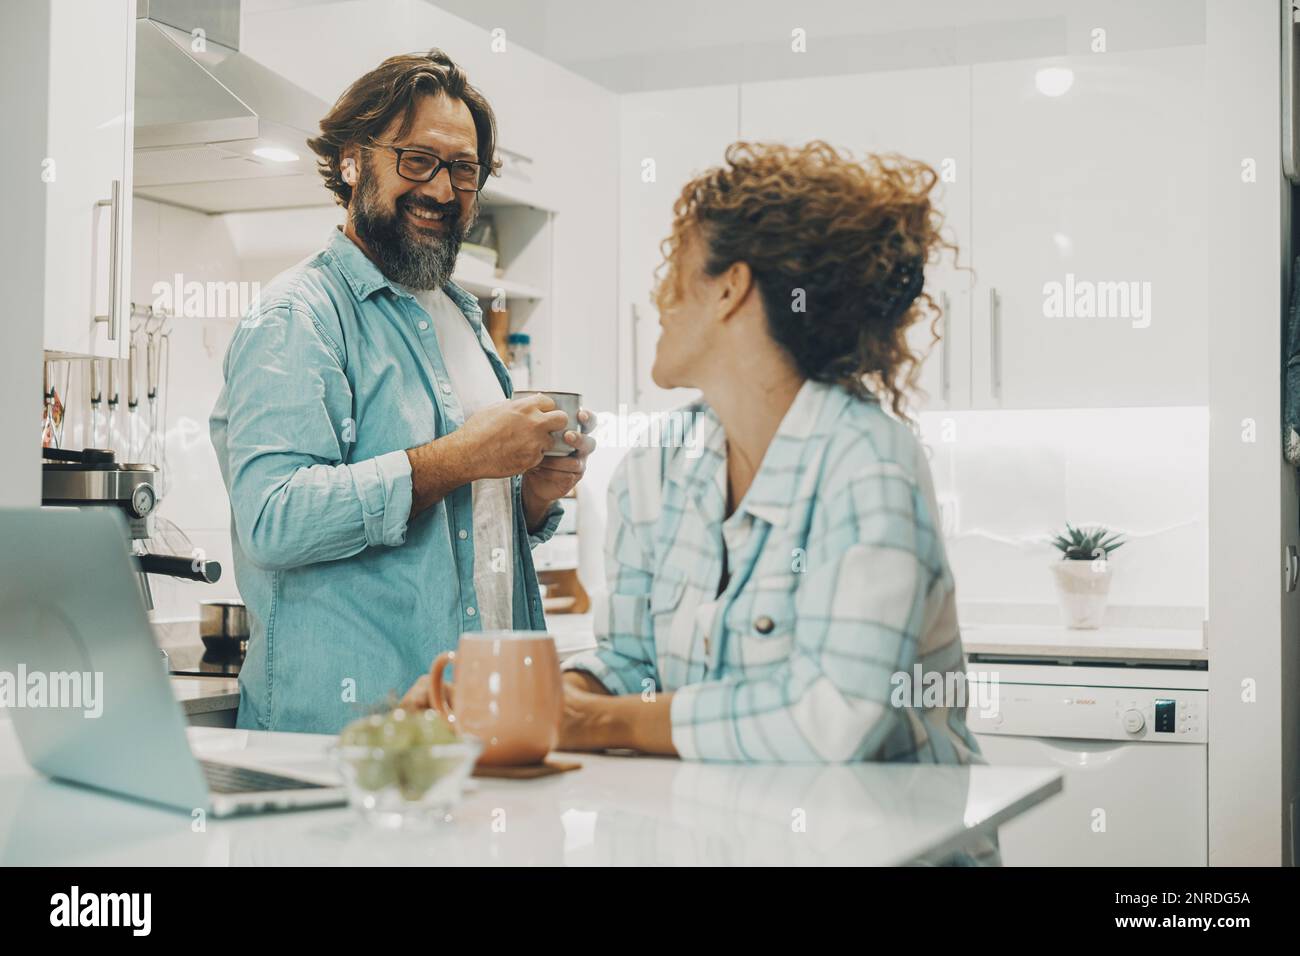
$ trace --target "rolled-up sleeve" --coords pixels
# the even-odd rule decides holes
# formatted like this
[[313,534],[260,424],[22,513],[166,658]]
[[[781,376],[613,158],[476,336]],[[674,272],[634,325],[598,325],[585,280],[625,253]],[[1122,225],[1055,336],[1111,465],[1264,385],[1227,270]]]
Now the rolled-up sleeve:
[[412,489],[410,461],[405,449],[388,453],[357,464],[348,466],[362,504],[366,538],[368,545],[394,547],[404,543],[407,523],[411,509]]
[[545,519],[540,527],[535,531],[530,531],[528,536],[530,547],[534,548],[546,542],[554,535],[565,512],[562,505],[557,501],[552,503],[546,514]]
[[343,353],[309,310],[289,304],[260,311],[255,320],[241,323],[225,359],[225,385],[210,420],[213,440],[229,495],[238,541],[251,562],[272,571],[349,557],[371,546],[393,547],[404,544],[412,497],[411,471],[405,448],[354,463],[345,461],[356,431],[352,391],[344,370]]
[[608,495],[608,519],[606,543],[606,566],[609,591],[608,597],[598,602],[593,619],[597,648],[568,658],[562,667],[566,670],[580,670],[591,674],[612,694],[641,694],[648,686],[661,689],[655,661],[655,648],[650,599],[654,565],[649,526],[634,519],[628,469],[636,467],[642,456],[635,450],[620,463],[611,480]]
[[718,761],[835,762],[868,759],[879,752],[904,715],[890,703],[896,674],[912,668],[928,610],[943,603],[945,579],[934,555],[935,532],[911,478],[895,466],[883,464],[819,493],[819,508],[809,535],[806,566],[795,596],[794,647],[787,661],[763,678],[725,677],[676,689],[671,705],[672,741],[682,758]]

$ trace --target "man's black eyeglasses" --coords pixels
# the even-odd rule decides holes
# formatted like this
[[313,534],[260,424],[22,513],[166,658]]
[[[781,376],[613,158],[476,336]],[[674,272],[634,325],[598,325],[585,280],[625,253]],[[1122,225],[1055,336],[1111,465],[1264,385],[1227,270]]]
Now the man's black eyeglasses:
[[482,164],[465,160],[445,160],[427,151],[411,148],[397,147],[386,144],[376,144],[375,148],[389,149],[396,154],[396,170],[399,176],[411,182],[431,182],[443,168],[447,169],[452,187],[458,191],[479,192],[483,184],[486,170]]

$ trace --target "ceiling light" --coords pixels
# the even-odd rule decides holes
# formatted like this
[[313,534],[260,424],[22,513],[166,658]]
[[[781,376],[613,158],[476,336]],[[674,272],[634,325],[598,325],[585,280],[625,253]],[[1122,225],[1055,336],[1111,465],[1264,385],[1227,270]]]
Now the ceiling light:
[[299,156],[290,150],[278,147],[260,147],[253,150],[254,155],[258,157],[270,161],[283,163],[298,161]]

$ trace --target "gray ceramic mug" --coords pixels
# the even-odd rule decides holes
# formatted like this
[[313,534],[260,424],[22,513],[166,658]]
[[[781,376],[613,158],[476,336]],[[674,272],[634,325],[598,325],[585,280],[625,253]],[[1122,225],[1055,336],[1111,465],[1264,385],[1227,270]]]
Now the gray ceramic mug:
[[546,456],[556,457],[572,455],[577,450],[564,441],[564,431],[569,430],[582,435],[582,428],[578,418],[578,413],[581,406],[582,397],[580,393],[542,389],[521,389],[513,391],[512,398],[522,398],[542,394],[548,396],[555,403],[556,409],[566,412],[568,422],[565,430],[551,432],[553,442],[551,448],[545,452]]

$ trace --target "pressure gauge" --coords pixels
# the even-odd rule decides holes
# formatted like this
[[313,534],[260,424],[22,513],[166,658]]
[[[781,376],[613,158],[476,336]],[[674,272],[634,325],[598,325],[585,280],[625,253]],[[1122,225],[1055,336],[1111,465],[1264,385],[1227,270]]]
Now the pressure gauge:
[[152,485],[147,482],[142,482],[133,489],[131,496],[131,509],[136,517],[143,518],[150,514],[156,505],[156,493]]

